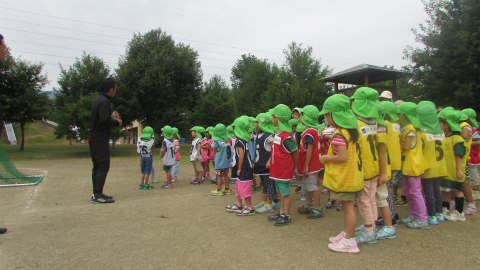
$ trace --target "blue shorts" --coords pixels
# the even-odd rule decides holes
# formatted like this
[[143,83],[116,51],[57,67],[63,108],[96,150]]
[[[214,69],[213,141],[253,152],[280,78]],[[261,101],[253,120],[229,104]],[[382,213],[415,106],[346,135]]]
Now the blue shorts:
[[152,156],[148,157],[145,157],[141,156],[140,164],[141,170],[141,174],[145,174],[149,175],[151,174],[152,166]]

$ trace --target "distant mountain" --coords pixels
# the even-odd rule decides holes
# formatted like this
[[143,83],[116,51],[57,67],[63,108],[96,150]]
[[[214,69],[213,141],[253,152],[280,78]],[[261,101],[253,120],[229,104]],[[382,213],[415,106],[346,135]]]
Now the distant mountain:
[[46,93],[50,99],[55,99],[54,91],[41,91],[41,93]]

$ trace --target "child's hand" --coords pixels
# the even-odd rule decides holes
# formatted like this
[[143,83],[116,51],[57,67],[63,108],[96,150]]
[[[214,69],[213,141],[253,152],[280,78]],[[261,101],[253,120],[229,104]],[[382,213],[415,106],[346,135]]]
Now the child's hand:
[[237,176],[240,176],[241,171],[240,167],[237,171]]
[[458,171],[457,169],[456,175],[458,180],[462,179],[463,177],[463,172],[462,171]]
[[381,184],[386,184],[387,180],[386,175],[380,175],[378,179],[380,185]]
[[320,162],[323,164],[325,164],[325,156],[323,155],[319,157]]
[[308,166],[304,166],[303,175],[306,177],[308,174]]

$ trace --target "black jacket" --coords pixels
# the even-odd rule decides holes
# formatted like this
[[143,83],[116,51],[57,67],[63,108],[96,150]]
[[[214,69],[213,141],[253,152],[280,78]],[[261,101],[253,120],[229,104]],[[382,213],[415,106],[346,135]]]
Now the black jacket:
[[111,117],[110,101],[110,97],[106,94],[102,94],[96,98],[92,105],[91,110],[91,118],[90,133],[89,142],[102,142],[109,143],[110,128],[113,127],[119,126],[119,122],[115,120]]

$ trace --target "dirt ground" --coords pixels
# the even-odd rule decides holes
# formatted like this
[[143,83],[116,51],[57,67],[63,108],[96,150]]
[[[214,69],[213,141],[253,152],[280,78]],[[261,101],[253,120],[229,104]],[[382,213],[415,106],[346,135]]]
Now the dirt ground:
[[[136,158],[114,158],[105,188],[105,193],[115,196],[115,204],[101,205],[91,203],[91,161],[87,159],[49,160],[15,162],[18,168],[26,172],[46,171],[46,179],[37,186],[0,188],[0,226],[10,230],[0,237],[0,269],[92,269],[97,268],[120,269],[222,269],[246,269],[251,268],[264,269],[293,268],[314,269],[318,268],[333,269],[480,269],[480,260],[478,247],[480,222],[478,216],[467,217],[467,222],[444,222],[425,231],[409,229],[400,224],[397,229],[397,239],[381,240],[376,244],[360,246],[361,254],[341,254],[330,251],[327,246],[329,237],[337,235],[343,229],[343,213],[325,209],[326,217],[316,220],[309,220],[292,210],[292,226],[276,227],[263,215],[239,217],[224,210],[225,206],[236,201],[234,196],[215,197],[209,194],[214,187],[211,183],[198,186],[188,184],[193,172],[191,166],[181,164],[180,181],[173,190],[160,190],[161,180],[153,190],[138,190],[140,169]],[[157,180],[165,179],[160,160],[156,162]],[[299,193],[293,195],[292,209],[302,205]],[[402,218],[408,215],[409,207],[398,207]],[[257,204],[261,198],[261,192],[254,192],[253,203]],[[328,198],[322,194],[322,207]],[[360,216],[357,211],[357,221],[361,224]]]

